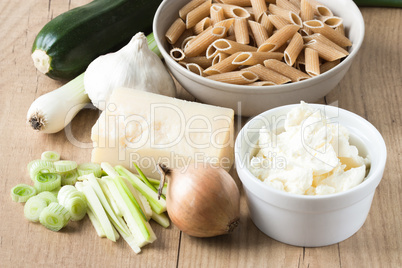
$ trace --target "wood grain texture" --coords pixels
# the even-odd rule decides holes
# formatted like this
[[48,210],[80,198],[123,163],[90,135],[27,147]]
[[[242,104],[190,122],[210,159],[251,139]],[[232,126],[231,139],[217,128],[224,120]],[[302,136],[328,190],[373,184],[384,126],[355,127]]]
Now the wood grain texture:
[[[31,183],[25,165],[46,150],[59,151],[64,159],[73,159],[80,163],[90,161],[91,149],[77,146],[77,142],[90,145],[90,130],[100,112],[94,109],[81,111],[71,124],[69,135],[64,131],[49,136],[33,132],[26,124],[26,112],[33,100],[43,94],[59,87],[61,83],[52,80],[36,71],[30,58],[31,46],[36,35],[46,22],[69,9],[85,4],[90,0],[18,0],[12,1],[0,0],[0,122],[1,173],[0,184],[0,267],[30,267],[37,265],[44,267],[163,267],[402,267],[402,178],[402,166],[400,162],[402,154],[402,107],[402,64],[402,9],[376,8],[361,8],[366,24],[366,36],[362,47],[344,80],[323,100],[328,104],[335,105],[359,114],[375,125],[383,135],[388,148],[388,160],[383,179],[376,191],[371,210],[363,227],[352,237],[338,244],[320,248],[306,248],[289,246],[271,239],[258,230],[249,218],[244,192],[241,190],[241,224],[231,235],[205,239],[196,239],[183,234],[174,226],[165,229],[152,223],[158,239],[154,244],[144,247],[141,254],[135,255],[122,239],[115,243],[98,237],[89,220],[71,223],[59,233],[49,231],[39,224],[29,223],[23,216],[23,205],[11,202],[10,189],[18,183]],[[193,100],[192,96],[181,89],[180,98]],[[237,118],[237,131],[249,119]],[[241,189],[241,184],[234,169],[232,175]]]

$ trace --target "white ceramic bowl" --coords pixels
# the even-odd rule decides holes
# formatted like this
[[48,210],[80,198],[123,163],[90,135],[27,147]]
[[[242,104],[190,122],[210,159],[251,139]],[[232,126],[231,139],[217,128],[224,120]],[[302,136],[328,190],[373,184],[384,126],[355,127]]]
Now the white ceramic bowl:
[[385,143],[381,135],[373,125],[358,115],[336,107],[313,104],[309,104],[315,109],[324,109],[325,115],[330,118],[332,122],[337,122],[347,128],[350,132],[350,142],[358,147],[360,156],[369,156],[371,160],[371,168],[366,178],[362,183],[347,191],[330,195],[316,196],[297,195],[274,189],[258,179],[249,171],[248,166],[253,150],[253,146],[258,138],[258,130],[269,121],[270,125],[281,116],[285,115],[297,105],[287,105],[269,110],[251,119],[238,134],[235,145],[235,157],[236,169],[245,191],[251,218],[257,227],[267,235],[279,241],[292,245],[310,247],[324,246],[337,243],[351,236],[360,229],[367,217],[376,188],[382,178],[387,156]]
[[353,44],[349,51],[350,55],[337,66],[331,70],[314,78],[299,82],[282,85],[265,87],[254,87],[235,85],[219,82],[198,76],[184,68],[172,59],[167,51],[168,44],[164,36],[167,30],[170,26],[178,17],[178,12],[189,0],[164,0],[158,9],[154,17],[153,28],[155,39],[169,70],[183,87],[201,102],[234,109],[236,114],[244,116],[254,116],[268,109],[279,106],[298,102],[302,100],[309,102],[314,102],[325,96],[337,85],[347,72],[363,41],[364,35],[364,20],[358,8],[352,0],[339,0],[335,1],[327,0],[321,0],[320,2],[326,5],[337,15],[343,18],[345,27],[348,35]]

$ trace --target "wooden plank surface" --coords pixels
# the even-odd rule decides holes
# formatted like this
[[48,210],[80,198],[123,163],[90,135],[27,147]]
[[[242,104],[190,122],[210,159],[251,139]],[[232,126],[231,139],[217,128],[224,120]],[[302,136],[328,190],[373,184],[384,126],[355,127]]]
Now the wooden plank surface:
[[[33,132],[25,123],[26,111],[35,98],[60,86],[61,82],[56,82],[37,72],[32,63],[30,56],[31,45],[37,33],[46,22],[69,9],[90,2],[86,0],[16,0],[12,1],[0,0],[0,123],[1,147],[0,205],[0,267],[31,267],[38,264],[43,267],[66,266],[89,267],[402,267],[402,195],[402,167],[400,161],[402,153],[402,119],[401,114],[402,90],[402,9],[378,8],[361,8],[366,24],[366,35],[362,48],[344,79],[324,100],[328,103],[337,103],[341,107],[363,116],[376,126],[383,135],[388,148],[388,159],[384,177],[376,192],[369,216],[362,228],[352,237],[336,245],[318,248],[306,248],[289,246],[267,237],[256,228],[248,216],[247,205],[242,190],[241,209],[241,223],[232,235],[206,239],[196,239],[183,234],[174,226],[165,229],[153,224],[158,239],[156,243],[144,247],[142,253],[136,256],[123,240],[114,243],[98,237],[89,220],[71,223],[63,231],[56,233],[47,230],[40,225],[31,223],[24,219],[22,205],[11,201],[9,190],[17,183],[31,183],[26,171],[26,164],[31,160],[39,157],[42,151],[51,149],[60,152],[63,158],[84,162],[90,161],[91,148],[79,148],[68,139],[63,131],[52,135],[46,135]],[[97,110],[84,110],[72,121],[71,132],[76,140],[82,143],[90,143],[90,129],[99,114]],[[187,92],[181,91],[181,98],[191,99]],[[231,173],[241,188],[236,172],[232,169]],[[247,118],[240,118],[241,123],[247,122]]]

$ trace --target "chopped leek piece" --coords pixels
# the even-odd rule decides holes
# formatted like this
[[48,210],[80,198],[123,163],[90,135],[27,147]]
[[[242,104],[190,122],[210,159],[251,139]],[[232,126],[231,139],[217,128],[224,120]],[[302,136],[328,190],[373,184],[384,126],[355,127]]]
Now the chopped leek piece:
[[56,172],[54,162],[43,160],[34,160],[28,164],[29,171],[31,179],[34,180],[35,176],[40,173],[52,173]]
[[119,186],[117,187],[121,187],[121,189],[125,191],[126,194],[138,210],[142,216],[145,221],[147,221],[147,218],[145,214],[137,200],[139,198],[137,197],[136,199],[125,182],[123,178],[119,176],[113,179],[119,183]]
[[61,188],[62,187],[59,187],[51,191],[49,191],[57,197],[59,192]]
[[41,158],[43,160],[49,161],[53,162],[61,160],[60,159],[60,154],[56,153],[58,152],[52,151],[46,151],[42,153]]
[[34,181],[34,186],[38,192],[47,191],[51,191],[61,186],[61,177],[59,174],[55,173],[40,173],[35,176]]
[[123,180],[128,189],[136,201],[138,201],[139,206],[141,210],[145,216],[147,221],[149,221],[151,217],[152,213],[152,210],[146,198],[137,190],[133,187],[133,186],[127,179],[123,178]]
[[111,193],[105,180],[97,178],[98,182],[107,200],[111,206],[116,215],[117,216],[121,217],[122,215],[122,214]]
[[106,172],[108,176],[113,177],[111,178],[115,178],[119,176],[120,176],[118,172],[108,163],[104,162],[103,163],[102,161],[101,166],[104,172]]
[[77,168],[72,170],[64,172],[59,172],[59,173],[61,176],[61,185],[73,185],[76,183],[78,176]]
[[106,237],[105,232],[104,232],[100,223],[98,219],[94,214],[90,208],[88,206],[87,211],[87,213],[89,218],[97,233],[99,237]]
[[100,165],[96,163],[92,163],[91,162],[87,163],[79,164],[77,168],[79,176],[94,174],[96,178],[97,176],[99,179],[102,175],[102,170]]
[[152,211],[152,219],[165,228],[169,227],[170,223],[169,219],[166,214],[166,213],[157,214],[156,212]]
[[35,188],[29,185],[23,184],[19,184],[17,185],[11,189],[11,196],[13,201],[16,202],[25,202],[29,199],[37,194],[37,192]]
[[27,219],[33,222],[38,222],[41,213],[48,205],[48,204],[45,199],[42,198],[38,196],[34,196],[27,201],[24,207],[24,214]]
[[[133,164],[136,170],[140,176],[141,180],[152,190],[156,193],[158,193],[158,191],[151,183],[145,175],[141,170],[136,163],[133,162]],[[161,195],[162,198],[166,200],[165,196],[163,195]]]
[[151,207],[155,212],[159,214],[165,211],[166,211],[166,202],[163,198],[158,200],[158,194],[150,189],[148,186],[135,175],[123,167],[121,166],[116,166],[115,169],[122,177],[124,177],[129,180],[132,184],[141,194],[145,196],[149,203]]
[[77,168],[77,163],[74,161],[64,160],[60,160],[62,161],[58,161],[54,162],[54,166],[55,166],[57,172],[65,172],[73,170]]
[[47,204],[48,205],[53,202],[58,202],[57,198],[55,194],[49,191],[44,191],[40,193],[36,196],[39,197],[45,200]]
[[83,219],[87,212],[87,204],[86,199],[83,193],[78,191],[74,186],[68,185],[64,185],[60,190],[57,198],[60,204],[62,205],[70,212],[72,221],[77,221]]
[[44,208],[40,214],[39,219],[40,223],[46,227],[47,228],[53,231],[58,231],[67,225],[71,217],[69,211],[61,205],[57,203],[53,202],[52,202],[45,208]]

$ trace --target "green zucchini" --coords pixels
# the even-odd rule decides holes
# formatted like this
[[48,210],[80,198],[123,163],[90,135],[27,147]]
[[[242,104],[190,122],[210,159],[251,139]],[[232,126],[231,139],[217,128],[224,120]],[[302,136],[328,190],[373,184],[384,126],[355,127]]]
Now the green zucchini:
[[152,31],[152,21],[157,8],[162,0],[95,0],[83,6],[72,9],[58,16],[46,24],[38,34],[33,44],[32,51],[32,58],[37,69],[41,72],[54,79],[63,80],[71,79],[84,72],[89,64],[96,58],[107,53],[116,51],[128,43],[132,36],[141,31],[147,34]]

